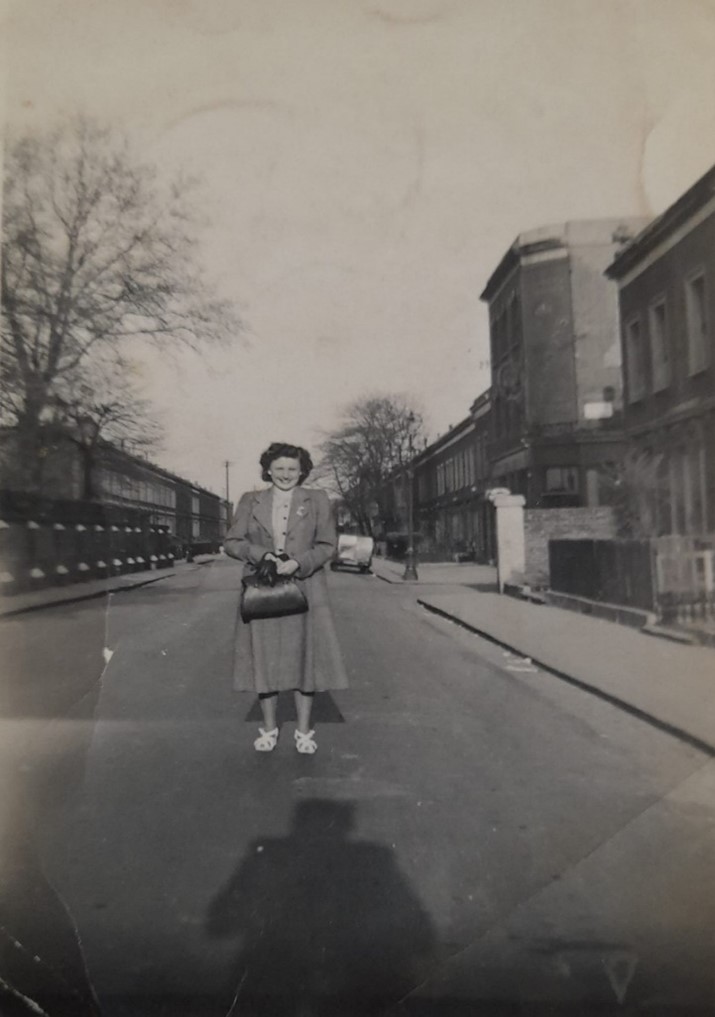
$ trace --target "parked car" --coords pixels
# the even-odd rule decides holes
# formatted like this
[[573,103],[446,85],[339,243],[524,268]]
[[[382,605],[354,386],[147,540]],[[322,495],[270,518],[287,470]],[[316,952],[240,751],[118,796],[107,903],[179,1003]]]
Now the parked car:
[[368,572],[370,569],[372,556],[374,551],[374,542],[371,537],[347,534],[340,534],[338,540],[338,546],[335,558],[331,564],[333,571],[343,567],[355,568],[362,572]]

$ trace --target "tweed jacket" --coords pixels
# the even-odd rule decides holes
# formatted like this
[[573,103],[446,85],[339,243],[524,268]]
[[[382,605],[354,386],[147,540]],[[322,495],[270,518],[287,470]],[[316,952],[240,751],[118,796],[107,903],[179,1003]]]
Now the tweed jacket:
[[[322,568],[334,555],[337,545],[337,535],[333,514],[327,494],[323,490],[298,487],[294,489],[286,533],[285,552],[298,563],[297,578],[307,579]],[[248,492],[241,497],[230,529],[224,541],[224,548],[227,554],[253,567],[257,566],[266,553],[271,553],[275,550],[272,523],[273,492],[271,487],[259,492]]]

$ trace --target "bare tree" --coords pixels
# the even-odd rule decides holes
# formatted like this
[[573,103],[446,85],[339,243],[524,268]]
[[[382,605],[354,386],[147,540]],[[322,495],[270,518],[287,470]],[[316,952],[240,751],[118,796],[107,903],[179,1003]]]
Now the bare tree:
[[342,499],[361,530],[373,534],[373,518],[377,516],[384,530],[392,523],[390,500],[387,493],[387,481],[397,468],[408,463],[423,436],[423,420],[421,414],[402,397],[393,395],[374,395],[357,400],[345,409],[340,427],[325,436],[320,447],[321,457],[318,469],[320,475],[328,480]]
[[92,365],[93,369],[81,378],[74,378],[71,386],[54,397],[51,420],[44,429],[55,438],[69,440],[79,450],[83,471],[83,499],[91,500],[99,494],[95,481],[95,469],[103,460],[103,454],[111,444],[133,453],[145,453],[159,447],[164,432],[153,414],[149,402],[140,397],[132,380],[132,365],[120,357],[109,363]]
[[3,201],[1,379],[0,411],[5,422],[18,429],[30,462],[38,453],[43,422],[62,393],[95,357],[116,356],[127,340],[140,336],[166,350],[226,341],[238,334],[240,323],[232,305],[217,298],[198,266],[199,222],[190,200],[189,185],[179,179],[163,185],[154,169],[135,160],[126,142],[82,118],[54,133],[11,140],[6,153]]

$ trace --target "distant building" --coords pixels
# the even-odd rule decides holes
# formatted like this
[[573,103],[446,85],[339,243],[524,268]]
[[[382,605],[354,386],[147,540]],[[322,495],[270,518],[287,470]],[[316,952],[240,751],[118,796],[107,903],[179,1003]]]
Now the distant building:
[[103,448],[96,471],[99,498],[106,503],[139,508],[149,513],[152,524],[166,526],[180,544],[218,542],[225,536],[228,511],[226,504],[220,496],[140,457],[135,456],[113,446]]
[[470,415],[437,439],[414,458],[415,523],[420,536],[421,555],[447,558],[457,554],[471,554],[479,560],[487,560],[492,557],[492,510],[485,497],[489,482],[489,465],[487,455],[489,437],[490,393],[485,391],[472,405]]
[[465,551],[472,545],[474,536],[475,470],[475,425],[471,417],[467,417],[431,444],[414,459],[416,521],[422,538],[420,543],[423,550],[442,551],[447,554]]
[[[165,528],[183,545],[190,542],[219,543],[225,534],[231,508],[220,496],[145,459],[107,442],[101,441],[91,455],[91,466],[81,453],[77,444],[61,433],[55,433],[47,444],[40,487],[34,491],[35,497],[65,503],[82,503],[86,484],[86,470],[91,468],[91,485],[94,503],[123,507],[141,512],[150,525]],[[16,430],[5,427],[0,433],[0,490],[12,492],[26,491],[26,478],[18,465],[22,459]]]
[[492,468],[489,458],[493,421],[492,391],[488,389],[474,401],[470,408],[470,413],[475,425],[474,440],[476,504],[474,510],[474,543],[477,560],[485,562],[494,560],[496,556],[495,518],[493,505],[487,498],[488,491],[495,486],[492,480]]
[[607,497],[602,475],[623,455],[621,358],[616,287],[602,275],[616,253],[644,224],[643,220],[615,219],[569,222],[533,230],[519,235],[493,272],[480,298],[489,306],[492,383],[492,439],[489,446],[492,485],[525,495],[528,506],[545,507],[599,505]]
[[657,457],[657,482],[651,486],[651,516],[656,534],[715,534],[715,166],[616,255],[606,274],[618,284],[625,380],[624,423],[631,448],[647,458]]

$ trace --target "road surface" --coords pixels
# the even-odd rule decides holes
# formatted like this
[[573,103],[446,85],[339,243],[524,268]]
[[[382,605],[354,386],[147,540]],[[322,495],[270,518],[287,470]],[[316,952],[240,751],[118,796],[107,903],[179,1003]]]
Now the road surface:
[[235,566],[223,558],[182,576],[109,599],[21,615],[2,624],[11,667],[3,685],[5,744],[5,871],[24,892],[5,893],[2,950],[5,1014],[32,1013],[22,994],[54,1017],[162,1017],[291,1014],[702,1014],[714,1012],[713,951],[714,763],[694,749],[418,607],[414,589],[346,572],[329,577],[351,689],[317,697],[315,716],[319,752],[312,758],[294,752],[290,699],[280,707],[284,730],[273,755],[254,753],[257,705],[230,690],[231,632],[237,597]]

